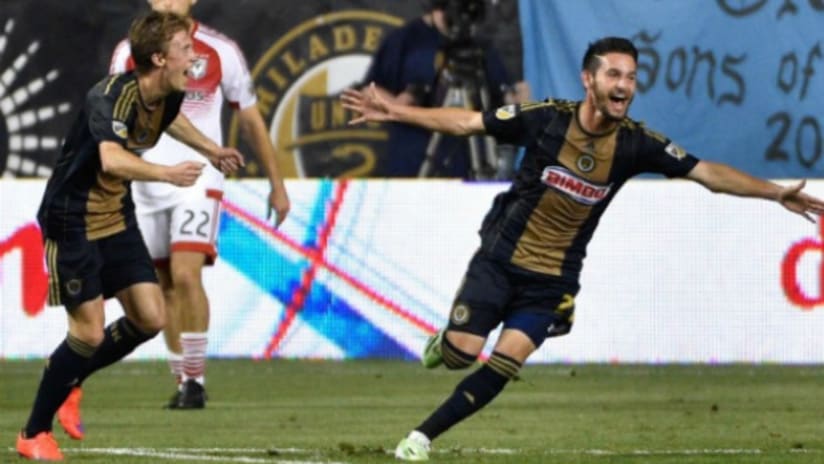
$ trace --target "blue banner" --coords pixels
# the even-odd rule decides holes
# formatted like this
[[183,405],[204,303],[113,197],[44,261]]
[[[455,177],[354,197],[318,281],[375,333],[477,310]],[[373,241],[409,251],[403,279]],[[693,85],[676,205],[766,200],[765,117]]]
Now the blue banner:
[[682,1],[636,0],[629,1],[585,0],[567,1],[519,0],[524,49],[524,70],[535,100],[547,97],[581,99],[584,92],[579,76],[582,58],[588,44],[603,36],[623,36],[632,39],[639,50],[638,89],[629,115],[668,136],[699,158],[727,163],[755,175],[771,178],[822,178],[824,169],[824,0],[698,0]]

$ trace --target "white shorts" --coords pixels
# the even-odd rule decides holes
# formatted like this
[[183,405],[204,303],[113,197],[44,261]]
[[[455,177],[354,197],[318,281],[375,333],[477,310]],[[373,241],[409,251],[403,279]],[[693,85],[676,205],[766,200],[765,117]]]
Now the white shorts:
[[171,253],[181,251],[204,253],[207,264],[213,264],[217,256],[216,238],[218,230],[222,192],[215,190],[206,190],[204,195],[190,195],[184,201],[169,208],[143,213],[137,207],[137,221],[150,255],[157,267],[168,266]]

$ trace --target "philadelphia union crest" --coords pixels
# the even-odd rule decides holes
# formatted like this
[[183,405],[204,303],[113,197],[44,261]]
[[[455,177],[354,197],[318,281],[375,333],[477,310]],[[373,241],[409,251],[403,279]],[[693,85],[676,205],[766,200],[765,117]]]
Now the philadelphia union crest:
[[[388,138],[387,130],[380,125],[347,126],[352,115],[342,107],[338,97],[343,89],[360,83],[368,68],[371,58],[383,39],[389,32],[403,23],[403,19],[374,11],[350,10],[318,16],[296,26],[270,47],[256,63],[252,72],[258,103],[278,152],[280,172],[286,177],[350,177],[369,176]],[[229,143],[236,146],[238,141],[237,119],[233,118],[229,134]],[[247,169],[249,175],[260,174]]]

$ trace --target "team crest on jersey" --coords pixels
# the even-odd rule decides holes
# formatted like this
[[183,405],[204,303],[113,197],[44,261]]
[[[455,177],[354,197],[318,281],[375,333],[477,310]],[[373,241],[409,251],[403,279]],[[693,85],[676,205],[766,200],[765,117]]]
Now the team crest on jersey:
[[[260,109],[277,146],[279,168],[285,177],[358,177],[371,175],[377,163],[378,153],[383,153],[388,137],[388,130],[380,123],[349,127],[348,122],[354,115],[342,107],[339,96],[344,89],[363,78],[379,45],[390,31],[403,24],[403,18],[374,11],[348,10],[315,16],[279,35],[279,39],[268,48],[253,68],[252,75]],[[235,115],[230,126],[228,142],[236,146],[239,141],[238,121]],[[247,173],[254,174],[247,166]]]
[[514,118],[516,114],[516,110],[515,105],[507,105],[497,109],[495,113],[495,117],[499,120],[505,121]]
[[543,170],[541,179],[544,184],[564,194],[575,201],[582,204],[588,205],[592,205],[596,204],[608,196],[611,190],[611,185],[599,185],[582,179],[563,167],[557,166],[548,166]]
[[112,129],[114,134],[123,139],[127,139],[128,135],[128,129],[125,123],[121,121],[117,120],[112,120]]
[[679,160],[683,159],[686,155],[686,150],[671,141],[665,148],[665,152],[671,156]]
[[471,311],[468,305],[460,303],[453,307],[450,317],[451,321],[456,325],[463,325],[467,323],[470,319]]
[[596,163],[594,157],[588,154],[583,154],[578,157],[576,161],[576,167],[582,172],[587,173],[593,171],[595,167]]
[[199,56],[194,62],[188,71],[188,75],[191,79],[198,80],[204,77],[206,73],[208,66],[208,57],[204,56]]

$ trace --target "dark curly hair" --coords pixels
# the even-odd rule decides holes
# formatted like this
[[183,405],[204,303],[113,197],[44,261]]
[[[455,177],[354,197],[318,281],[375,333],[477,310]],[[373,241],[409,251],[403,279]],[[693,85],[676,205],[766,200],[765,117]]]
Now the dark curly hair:
[[638,51],[632,42],[626,38],[618,37],[606,37],[590,43],[584,56],[582,63],[582,70],[587,70],[594,74],[600,66],[600,56],[610,53],[620,53],[632,56],[637,63],[638,55]]

